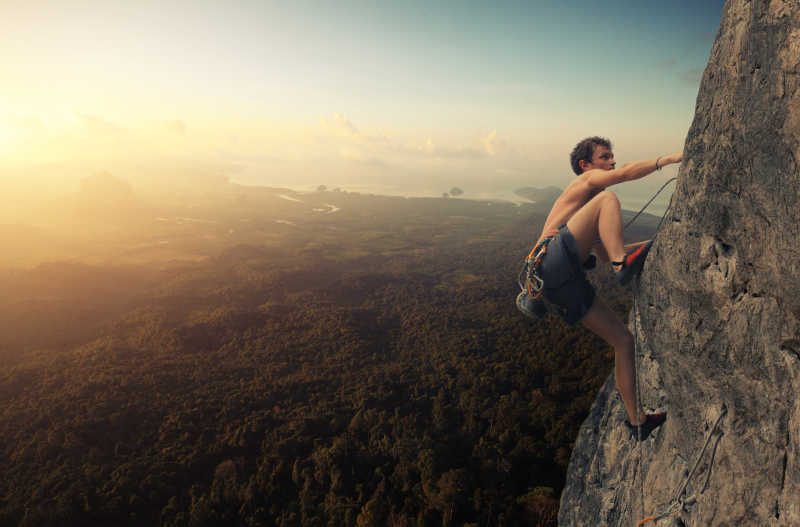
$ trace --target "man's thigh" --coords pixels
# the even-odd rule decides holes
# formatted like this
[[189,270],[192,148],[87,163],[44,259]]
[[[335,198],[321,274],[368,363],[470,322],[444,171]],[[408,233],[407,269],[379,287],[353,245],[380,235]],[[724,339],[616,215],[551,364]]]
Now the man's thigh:
[[585,316],[581,319],[581,323],[590,330],[599,336],[615,349],[619,349],[630,342],[631,335],[624,323],[619,318],[600,298],[596,298],[594,303]]
[[613,201],[616,206],[619,207],[619,202],[615,195],[609,191],[603,191],[594,197],[576,212],[567,222],[567,226],[575,239],[580,250],[581,261],[584,261],[595,242],[599,237],[599,223],[600,210],[605,202]]

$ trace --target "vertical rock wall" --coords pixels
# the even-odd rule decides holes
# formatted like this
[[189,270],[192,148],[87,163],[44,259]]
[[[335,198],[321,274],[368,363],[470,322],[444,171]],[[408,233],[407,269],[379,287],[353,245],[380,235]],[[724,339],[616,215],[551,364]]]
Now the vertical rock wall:
[[666,512],[654,525],[719,526],[761,525],[800,526],[800,164],[800,3],[796,0],[728,0],[703,78],[671,208],[647,261],[635,295],[640,384],[645,408],[667,410],[668,422],[640,446],[626,436],[624,410],[610,379],[599,395],[577,438],[559,515],[559,526],[633,525],[648,516]]

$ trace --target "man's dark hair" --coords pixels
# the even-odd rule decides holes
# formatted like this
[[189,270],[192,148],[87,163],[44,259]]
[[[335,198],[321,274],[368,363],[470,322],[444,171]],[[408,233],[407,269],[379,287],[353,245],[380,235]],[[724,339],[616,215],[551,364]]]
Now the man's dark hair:
[[576,175],[580,175],[583,171],[579,165],[579,161],[583,160],[587,162],[591,162],[595,147],[598,146],[603,146],[609,149],[612,148],[611,143],[608,139],[597,136],[582,139],[574,148],[570,156],[570,160],[572,168]]

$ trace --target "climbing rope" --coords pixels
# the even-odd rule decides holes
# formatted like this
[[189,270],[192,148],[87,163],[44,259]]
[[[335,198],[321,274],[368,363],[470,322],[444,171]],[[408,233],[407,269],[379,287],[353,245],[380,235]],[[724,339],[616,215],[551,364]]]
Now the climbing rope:
[[[634,370],[637,419],[638,421],[641,405],[639,379],[638,372],[638,308],[637,303],[639,275],[633,280],[634,304],[634,352],[635,366]],[[670,183],[677,180],[677,177],[673,177],[664,183],[661,187],[632,219],[622,228],[624,232],[666,187]],[[671,202],[662,216],[656,229],[656,234],[658,233],[665,218],[671,209]],[[640,438],[640,424],[636,429],[637,442],[641,443]]]
[[[641,411],[641,393],[639,379],[638,334],[638,307],[637,302],[639,277],[636,277],[633,282],[634,302],[634,308],[633,312],[634,318],[634,370],[635,388],[636,410],[636,418],[638,422]],[[641,422],[636,427],[637,455],[637,475],[639,475],[640,483],[641,510],[644,514],[644,478],[640,473],[641,468],[642,450],[643,447],[640,435],[641,433]]]
[[[552,237],[547,237],[535,246],[524,260],[517,279],[521,291],[527,292],[530,298],[535,301],[542,298],[543,290],[544,286],[543,282],[536,273],[543,257],[546,254],[547,246]],[[676,176],[666,181],[654,195],[650,199],[626,224],[623,228],[623,232],[629,228],[633,223],[647,208],[666,187],[670,183],[676,180]],[[548,302],[543,302],[549,314],[557,313]],[[655,231],[658,232],[663,221],[670,209],[668,206]]]
[[[661,519],[672,515],[697,500],[697,493],[684,497],[687,487],[699,465],[707,449],[723,418],[727,413],[727,407],[723,404],[719,415],[716,420],[696,458],[691,470],[688,472],[681,485],[676,488],[670,501],[660,513],[648,516],[637,523],[637,527],[641,527],[651,521],[655,524]],[[634,372],[637,421],[642,408],[640,383],[639,379],[638,328],[639,322],[638,301],[638,283],[640,277],[636,277],[633,284],[634,294],[634,304],[633,309],[634,321]],[[640,480],[640,502],[642,514],[644,514],[644,477],[641,473],[642,447],[641,434],[641,426],[636,426],[637,452],[637,474]],[[628,228],[666,186],[678,178],[670,178],[659,190],[631,220],[625,225],[624,229]],[[664,213],[656,229],[656,233],[660,231],[662,223],[671,209],[671,204]],[[704,492],[709,480],[711,472],[709,467],[705,482],[699,494]],[[715,446],[712,462],[717,451]]]
[[[701,461],[711,440],[718,428],[723,418],[727,413],[727,407],[723,404],[721,411],[707,437],[691,469],[680,486],[676,488],[670,501],[662,512],[647,517],[637,523],[637,527],[641,527],[651,520],[654,524],[661,519],[667,517],[689,505],[697,501],[697,493],[691,495],[691,496],[684,498],[684,494],[686,489]],[[700,495],[704,492],[710,477],[711,468],[709,468],[705,482],[699,493]]]
[[[637,276],[633,282],[634,304],[633,308],[634,321],[633,319],[634,331],[634,372],[635,386],[636,416],[637,422],[641,413],[642,406],[641,401],[641,392],[639,379],[638,328],[639,319],[637,297],[638,299],[638,289],[639,277]],[[644,478],[641,474],[642,445],[641,436],[641,422],[636,427],[637,457],[637,474],[640,480],[640,501],[642,514],[644,514]],[[623,228],[624,232],[637,219],[664,189],[670,183],[678,179],[674,177],[664,183],[661,187],[630,221],[629,220]],[[662,216],[656,229],[656,234],[660,231],[660,227],[671,208],[671,202]]]
[[[666,181],[661,187],[630,221],[629,220],[623,228],[623,231],[627,229],[644,211],[664,189],[670,183],[678,179],[674,177]],[[662,217],[656,230],[657,233],[660,228],[661,224],[667,213],[671,207],[671,203]]]

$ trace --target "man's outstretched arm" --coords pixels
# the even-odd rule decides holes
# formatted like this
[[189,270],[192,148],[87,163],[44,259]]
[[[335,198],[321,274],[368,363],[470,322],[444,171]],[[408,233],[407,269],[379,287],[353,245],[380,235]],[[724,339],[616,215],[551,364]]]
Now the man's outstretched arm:
[[588,177],[587,182],[591,187],[598,188],[605,188],[623,182],[639,179],[667,165],[682,162],[682,153],[679,152],[671,155],[645,160],[636,161],[628,163],[617,169],[607,170],[595,169],[587,172]]

